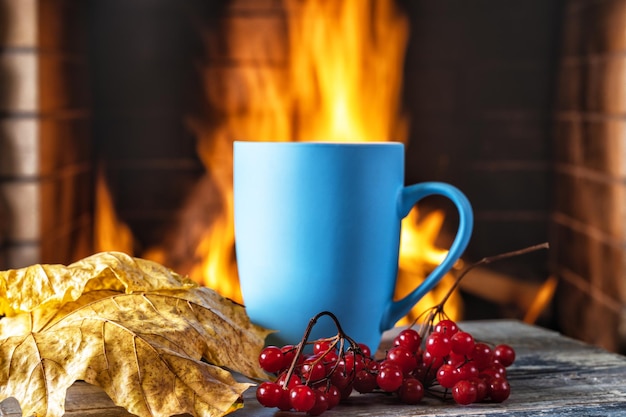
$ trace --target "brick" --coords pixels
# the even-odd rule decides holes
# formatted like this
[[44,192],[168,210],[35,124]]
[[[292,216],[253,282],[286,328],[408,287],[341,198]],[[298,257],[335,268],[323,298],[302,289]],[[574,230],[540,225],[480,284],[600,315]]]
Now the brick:
[[474,122],[475,136],[471,148],[467,153],[479,160],[488,161],[533,161],[546,162],[550,147],[549,133],[545,129],[545,119],[536,117],[514,117],[486,118]]
[[557,111],[582,111],[584,107],[584,96],[586,93],[585,88],[587,77],[587,65],[579,60],[564,60],[559,65],[557,70],[556,105]]
[[579,14],[578,18],[581,22],[584,29],[583,34],[580,39],[584,54],[601,54],[617,52],[626,50],[626,2],[619,0],[606,0],[584,3],[573,12]]
[[39,98],[38,107],[41,112],[52,112],[60,110],[85,110],[90,103],[88,68],[85,58],[57,53],[49,53],[40,55],[38,60],[39,74],[37,82]]
[[588,292],[562,279],[555,296],[558,316],[565,318],[559,321],[560,331],[576,339],[601,347],[610,351],[618,351],[620,347],[620,334],[615,330],[621,327],[621,316],[601,302],[591,296]]
[[77,261],[83,258],[93,254],[93,225],[90,216],[84,216],[77,219],[70,224],[56,230],[52,233],[43,235],[40,243],[41,247],[41,263],[59,263],[66,264]]
[[624,80],[626,76],[626,55],[608,55],[600,57],[584,57],[575,59],[563,60],[560,65],[558,72],[557,107],[558,111],[580,111],[620,115],[626,113],[626,84]]
[[[234,67],[206,67],[204,74],[209,83],[206,89],[207,99],[216,111],[223,111],[229,114],[257,114],[261,117],[269,113],[277,107],[280,109],[280,103],[274,103],[276,92],[286,91],[286,86],[281,85],[281,82],[287,82],[286,69],[269,66],[265,67],[241,65]],[[277,105],[274,107],[268,106],[268,102]],[[276,83],[277,87],[273,87]]]
[[466,74],[466,84],[464,101],[465,105],[464,111],[471,113],[477,113],[487,110],[532,110],[548,108],[550,98],[547,92],[551,82],[551,78],[546,67],[539,62],[507,62],[503,61],[487,65],[468,68]]
[[232,0],[229,5],[229,10],[234,13],[247,13],[278,12],[282,12],[285,2],[281,0]]
[[42,176],[49,176],[66,168],[78,165],[91,165],[93,156],[93,139],[91,133],[91,120],[84,116],[76,117],[48,117],[39,119],[39,150],[40,160],[39,171]]
[[618,115],[626,113],[626,84],[623,79],[626,79],[626,56],[622,55],[616,55],[600,59],[590,60],[588,68],[587,77],[585,81],[588,86],[584,96],[586,110],[594,112],[598,112]]
[[184,124],[181,115],[173,112],[142,112],[137,111],[124,116],[108,115],[103,115],[97,119],[97,130],[93,136],[99,145],[100,154],[114,165],[126,161],[131,161],[135,162],[155,160],[170,160],[187,162],[191,169],[201,168],[198,160],[194,159],[198,138],[192,134]]
[[594,120],[585,120],[581,118],[563,118],[556,120],[553,138],[555,163],[567,166],[571,168],[576,167],[590,170],[600,175],[605,175],[618,181],[620,177],[626,175],[626,120],[605,118]]
[[563,56],[567,57],[578,56],[582,55],[584,50],[584,40],[587,33],[584,16],[578,9],[570,10],[566,9],[563,13],[560,50]]
[[464,189],[473,205],[475,210],[484,210],[500,212],[515,211],[543,211],[547,209],[550,190],[548,181],[549,175],[547,164],[542,167],[538,167],[534,164],[524,164],[523,162],[518,165],[510,161],[505,161],[500,167],[491,168],[483,164],[478,163],[466,174],[468,178]]
[[406,1],[411,9],[411,38],[409,56],[417,57],[429,61],[446,61],[457,60],[463,66],[469,59],[478,62],[494,59],[533,60],[547,58],[552,54],[553,43],[554,21],[559,18],[559,2],[546,0],[540,1],[496,2],[492,0],[467,2],[455,0],[436,1]]
[[[466,255],[470,259],[480,259],[486,256],[490,256],[548,241],[547,233],[549,226],[549,219],[545,211],[522,211],[498,212],[496,217],[493,213],[477,210],[475,214],[475,223],[470,246]],[[549,251],[539,251],[525,256],[511,258],[501,263],[494,263],[489,267],[509,275],[526,280],[543,281],[549,273],[547,259],[549,255]]]
[[2,38],[0,41],[0,46],[11,48],[32,48],[37,46],[37,0],[0,0],[0,9],[2,12]]
[[211,44],[210,56],[212,60],[222,61],[220,60],[248,63],[252,63],[256,65],[286,63],[288,58],[288,35],[284,16],[279,14],[271,15],[261,15],[247,14],[242,16],[234,15],[227,16],[223,21],[224,29],[219,35],[219,41],[215,39]]
[[0,66],[2,70],[3,81],[2,92],[0,95],[0,111],[19,112],[30,112],[38,110],[38,58],[36,54],[31,52],[6,52],[0,54]]
[[404,73],[404,81],[406,96],[412,111],[418,111],[423,114],[440,113],[447,113],[451,114],[458,110],[458,98],[457,93],[460,87],[460,75],[459,71],[456,67],[443,65],[421,66],[416,66]]
[[9,219],[6,239],[17,242],[38,240],[40,236],[40,197],[39,193],[40,187],[38,183],[27,181],[5,181],[0,183],[0,197],[4,200]]
[[78,220],[90,216],[93,210],[93,196],[92,187],[93,176],[88,167],[80,166],[66,168],[49,177],[43,178],[40,185],[40,191],[42,206],[39,216],[41,236],[56,235],[65,230],[72,229]]
[[[137,164],[120,167],[114,167],[108,170],[108,178],[111,188],[115,190],[118,212],[126,217],[131,216],[150,216],[157,211],[166,211],[174,214],[192,195],[191,193],[198,182],[198,172],[172,169],[171,164],[165,163],[162,169],[151,167],[143,167]],[[218,194],[214,196],[207,196],[209,200],[214,199],[221,200]]]
[[0,176],[15,178],[18,177],[32,177],[38,175],[40,161],[39,152],[38,124],[36,118],[6,118],[0,120],[0,156]]
[[88,39],[87,32],[87,26],[89,21],[89,17],[86,12],[88,2],[72,0],[38,0],[38,43],[42,49],[48,52],[81,53],[86,52]]
[[568,218],[577,224],[583,226],[607,239],[621,239],[626,233],[623,208],[626,203],[623,199],[625,185],[602,177],[595,177],[587,172],[582,170],[566,172],[562,170],[556,170],[555,177],[556,186],[553,193],[554,197],[555,212]]

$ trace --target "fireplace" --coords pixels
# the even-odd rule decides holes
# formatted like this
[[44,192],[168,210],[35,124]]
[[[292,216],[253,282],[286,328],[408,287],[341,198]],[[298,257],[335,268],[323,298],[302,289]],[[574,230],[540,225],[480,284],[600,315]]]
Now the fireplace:
[[[475,207],[475,232],[465,257],[467,262],[549,240],[552,249],[493,264],[467,277],[462,289],[466,318],[524,317],[540,289],[558,281],[556,293],[535,319],[538,323],[616,351],[624,350],[623,281],[621,151],[624,128],[624,34],[626,1],[446,1],[438,2],[398,0],[397,6],[406,16],[409,27],[403,71],[402,108],[408,118],[406,183],[430,180],[449,181],[465,191]],[[0,101],[0,267],[11,268],[38,262],[71,262],[98,249],[94,244],[95,219],[114,221],[113,239],[131,234],[126,249],[140,255],[165,242],[177,260],[172,267],[184,269],[193,261],[193,249],[186,246],[213,223],[210,213],[225,202],[209,198],[189,205],[191,194],[215,195],[217,186],[198,155],[198,132],[216,125],[225,109],[216,109],[205,94],[207,73],[221,74],[237,67],[260,65],[280,71],[286,64],[285,21],[288,11],[281,1],[155,0],[151,2],[56,0],[0,1],[1,80]],[[454,210],[435,198],[424,203],[422,214],[443,210],[447,215],[439,241],[444,248],[454,227]],[[232,53],[231,41],[248,43],[250,55]],[[502,284],[499,290],[485,290],[485,282]],[[114,213],[94,215],[109,203]],[[217,94],[238,93],[230,85]],[[193,224],[182,221],[190,216],[201,219]],[[172,239],[172,230],[185,237]],[[254,53],[264,51],[262,63]]]

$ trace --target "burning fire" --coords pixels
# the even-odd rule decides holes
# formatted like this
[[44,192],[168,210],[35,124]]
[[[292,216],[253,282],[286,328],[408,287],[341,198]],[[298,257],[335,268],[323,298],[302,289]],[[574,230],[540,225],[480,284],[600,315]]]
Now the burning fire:
[[[267,49],[250,50],[246,41],[233,42],[235,48],[243,48],[253,64],[242,64],[227,70],[208,68],[205,75],[207,98],[214,107],[222,110],[223,118],[218,125],[205,126],[201,122],[193,124],[199,136],[198,152],[221,198],[221,211],[217,213],[196,247],[194,257],[199,260],[188,272],[193,279],[241,303],[234,249],[232,154],[232,140],[267,141],[406,141],[407,122],[401,113],[400,100],[404,54],[408,36],[408,21],[391,0],[285,0],[288,57],[284,68],[268,64]],[[434,243],[443,223],[443,214],[436,212],[421,220],[415,208],[403,222],[397,296],[402,296],[415,287],[445,257],[446,251],[435,248]],[[452,277],[448,276],[414,310],[420,312],[437,303],[451,285]],[[152,248],[142,256],[168,265],[168,247]],[[460,299],[453,299],[448,302],[446,311],[455,320],[459,318]]]

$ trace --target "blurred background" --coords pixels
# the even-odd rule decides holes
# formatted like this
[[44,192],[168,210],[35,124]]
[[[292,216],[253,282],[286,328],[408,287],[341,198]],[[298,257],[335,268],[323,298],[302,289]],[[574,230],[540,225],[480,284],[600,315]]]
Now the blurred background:
[[[447,181],[464,190],[475,209],[475,232],[462,262],[439,291],[444,292],[465,267],[483,258],[549,241],[551,248],[481,266],[465,277],[451,310],[461,319],[513,318],[555,329],[573,337],[618,352],[626,352],[626,203],[625,199],[626,139],[626,0],[342,0],[177,0],[0,0],[0,269],[18,268],[35,263],[70,263],[100,250],[120,250],[159,261],[237,299],[232,206],[232,140],[394,140],[406,144],[406,182]],[[400,280],[409,287],[441,259],[456,227],[456,215],[447,202],[434,198],[423,201],[404,224]]]

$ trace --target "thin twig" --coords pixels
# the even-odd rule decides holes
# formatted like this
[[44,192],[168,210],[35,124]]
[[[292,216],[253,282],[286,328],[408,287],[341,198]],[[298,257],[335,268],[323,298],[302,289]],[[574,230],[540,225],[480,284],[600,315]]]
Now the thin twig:
[[535,245],[521,249],[483,258],[480,260],[470,265],[464,270],[460,274],[455,281],[455,282],[443,299],[438,305],[439,306],[438,310],[441,311],[444,305],[454,291],[455,291],[463,277],[471,270],[477,267],[477,266],[489,264],[501,260],[522,255],[543,249],[549,249],[549,242],[545,242],[540,244]]
[[298,360],[302,353],[302,351],[307,342],[311,332],[318,319],[325,315],[330,317],[335,324],[339,335],[344,335],[343,329],[342,329],[338,319],[332,312],[326,311],[322,311],[311,318],[306,328],[302,338],[298,346],[293,360],[291,364],[285,377],[285,380],[283,388],[287,389],[288,384],[298,362]]

